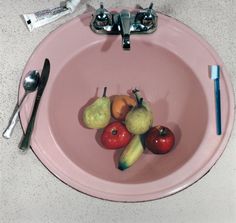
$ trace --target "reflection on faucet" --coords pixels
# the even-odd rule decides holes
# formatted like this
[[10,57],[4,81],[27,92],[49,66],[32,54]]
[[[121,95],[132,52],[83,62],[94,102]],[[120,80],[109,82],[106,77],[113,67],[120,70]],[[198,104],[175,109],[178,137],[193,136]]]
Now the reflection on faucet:
[[110,34],[114,35],[121,34],[122,38],[122,44],[124,49],[130,49],[130,33],[142,34],[146,34],[154,32],[157,28],[157,21],[158,17],[155,10],[153,10],[153,3],[150,4],[149,8],[134,12],[130,12],[125,9],[118,13],[116,12],[110,12],[104,8],[103,3],[101,3],[100,8],[96,10],[91,22],[90,26],[93,31],[100,34]]
[[120,21],[120,31],[122,36],[122,40],[123,48],[126,49],[130,49],[130,33],[131,21],[131,17],[130,12],[126,10],[122,10],[120,13],[119,17]]

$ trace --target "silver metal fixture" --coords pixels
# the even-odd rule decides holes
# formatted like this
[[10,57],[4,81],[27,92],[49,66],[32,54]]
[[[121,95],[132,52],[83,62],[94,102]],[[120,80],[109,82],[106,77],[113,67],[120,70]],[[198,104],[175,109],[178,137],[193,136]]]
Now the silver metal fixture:
[[153,8],[153,2],[147,9],[143,9],[138,11],[129,11],[125,9],[120,12],[110,12],[104,8],[103,3],[100,3],[100,8],[96,10],[94,14],[90,25],[92,30],[96,33],[100,34],[115,35],[121,34],[122,38],[122,44],[124,49],[130,49],[130,34],[147,34],[152,33],[157,30],[158,18],[156,11]]

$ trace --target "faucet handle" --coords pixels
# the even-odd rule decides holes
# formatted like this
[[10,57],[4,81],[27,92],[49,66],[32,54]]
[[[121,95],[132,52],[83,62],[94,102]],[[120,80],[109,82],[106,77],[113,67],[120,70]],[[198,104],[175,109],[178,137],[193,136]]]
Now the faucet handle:
[[146,9],[145,10],[144,15],[141,21],[141,22],[143,25],[149,27],[158,25],[157,24],[157,16],[156,12],[153,8],[153,3],[150,3],[150,6]]
[[100,4],[100,8],[96,10],[95,15],[93,15],[94,19],[93,17],[94,22],[93,20],[94,25],[98,28],[102,28],[102,27],[110,25],[112,21],[112,16],[110,12],[104,8],[103,3],[102,1]]

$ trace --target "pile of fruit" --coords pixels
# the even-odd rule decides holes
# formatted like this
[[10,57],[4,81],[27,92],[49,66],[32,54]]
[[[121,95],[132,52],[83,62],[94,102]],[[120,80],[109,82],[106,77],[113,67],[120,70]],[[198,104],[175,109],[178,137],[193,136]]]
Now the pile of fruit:
[[[173,148],[175,141],[174,135],[169,128],[162,126],[153,126],[153,115],[148,103],[144,101],[137,89],[132,90],[132,96],[124,95],[115,95],[112,99],[106,96],[107,87],[104,88],[103,96],[97,99],[83,110],[83,123],[87,128],[98,129],[103,129],[103,132],[101,136],[101,142],[106,149],[119,149],[124,148],[119,160],[118,168],[121,170],[125,170],[134,164],[139,158],[142,155],[145,148],[146,147],[155,154],[164,154],[168,152]],[[110,123],[112,116],[115,120]]]

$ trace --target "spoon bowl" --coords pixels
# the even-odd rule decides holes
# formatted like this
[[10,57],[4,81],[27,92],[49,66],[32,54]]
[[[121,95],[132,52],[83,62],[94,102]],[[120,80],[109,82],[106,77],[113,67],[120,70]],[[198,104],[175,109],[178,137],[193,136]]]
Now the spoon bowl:
[[26,76],[24,80],[23,85],[25,92],[26,92],[30,93],[35,91],[37,88],[39,84],[40,79],[39,72],[36,70],[32,70],[34,71],[30,71],[27,76]]

